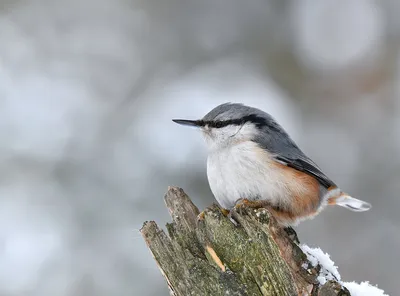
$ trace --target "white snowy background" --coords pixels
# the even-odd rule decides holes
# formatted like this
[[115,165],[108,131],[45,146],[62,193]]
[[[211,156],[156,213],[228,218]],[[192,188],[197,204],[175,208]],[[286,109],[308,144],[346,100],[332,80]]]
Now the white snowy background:
[[400,2],[393,0],[300,1],[264,0],[163,0],[0,0],[0,296],[83,296],[168,295],[166,285],[138,232],[144,220],[155,220],[161,224],[169,220],[162,198],[169,184],[185,188],[200,208],[214,201],[205,177],[205,148],[198,132],[171,123],[171,117],[199,118],[218,104],[229,101],[246,103],[264,109],[277,118],[304,150],[343,188],[352,195],[373,203],[372,211],[365,213],[355,213],[338,208],[326,210],[314,220],[301,224],[298,229],[302,242],[320,248],[329,254],[339,268],[342,282],[370,282],[391,295],[396,295],[400,244],[400,181]]

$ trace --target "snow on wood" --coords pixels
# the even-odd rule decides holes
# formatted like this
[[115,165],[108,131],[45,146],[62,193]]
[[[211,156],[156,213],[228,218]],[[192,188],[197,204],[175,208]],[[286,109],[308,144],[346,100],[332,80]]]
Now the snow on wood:
[[306,255],[308,259],[314,267],[320,265],[321,267],[319,274],[317,278],[320,284],[323,285],[328,281],[332,280],[336,280],[349,290],[352,296],[388,296],[384,291],[376,287],[371,285],[367,282],[363,282],[359,284],[354,282],[345,282],[341,281],[341,277],[338,271],[337,267],[331,259],[329,254],[325,253],[319,248],[312,248],[304,244],[299,246]]

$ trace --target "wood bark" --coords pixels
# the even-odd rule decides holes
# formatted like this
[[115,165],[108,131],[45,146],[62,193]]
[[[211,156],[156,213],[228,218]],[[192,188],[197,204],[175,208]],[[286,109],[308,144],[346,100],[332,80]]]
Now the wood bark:
[[166,224],[167,234],[153,221],[145,222],[141,230],[142,235],[168,284],[171,295],[181,296],[194,295],[204,295],[208,296],[229,295],[258,296],[265,295],[284,296],[301,295],[322,296],[350,295],[348,290],[335,281],[330,281],[321,286],[317,279],[321,266],[313,267],[298,245],[297,236],[293,229],[286,229],[279,226],[269,212],[265,209],[256,209],[244,208],[232,211],[232,218],[238,223],[234,224],[226,214],[226,211],[214,204],[201,213],[181,188],[170,187],[165,197],[166,205],[172,218],[172,223]]

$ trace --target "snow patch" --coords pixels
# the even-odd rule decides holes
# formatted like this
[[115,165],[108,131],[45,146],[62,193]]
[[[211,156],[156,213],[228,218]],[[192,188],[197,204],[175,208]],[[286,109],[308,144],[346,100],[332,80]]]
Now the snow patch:
[[[321,268],[319,276],[317,278],[320,284],[323,285],[328,281],[332,280],[336,280],[349,290],[352,296],[390,296],[384,293],[384,291],[372,285],[367,282],[363,282],[359,284],[354,282],[342,282],[341,277],[338,271],[337,267],[331,259],[329,254],[325,253],[319,248],[312,248],[304,244],[303,243],[300,247],[307,257],[312,266],[315,267],[320,263]],[[303,264],[302,267],[306,269],[308,268],[307,264]]]
[[388,296],[390,295],[384,293],[384,291],[374,286],[373,286],[367,282],[361,282],[360,284],[353,282],[346,282],[342,283],[350,292],[352,296]]
[[304,244],[300,246],[300,247],[306,255],[311,264],[315,267],[319,264],[321,265],[321,270],[318,279],[321,285],[324,285],[327,281],[331,280],[335,280],[340,281],[340,275],[334,263],[330,258],[329,254],[325,253],[319,248],[311,248]]

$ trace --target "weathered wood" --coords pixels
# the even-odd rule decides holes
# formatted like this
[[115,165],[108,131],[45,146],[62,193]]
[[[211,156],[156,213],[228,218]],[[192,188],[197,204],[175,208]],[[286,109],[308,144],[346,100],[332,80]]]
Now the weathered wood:
[[254,296],[269,295],[280,296],[303,295],[320,296],[350,295],[349,291],[338,283],[331,281],[320,287],[317,278],[321,266],[313,267],[292,236],[297,237],[293,230],[289,232],[278,225],[276,221],[266,209],[253,209],[247,208],[233,211],[232,216],[237,222],[237,226],[226,216],[223,210],[216,205],[211,206],[201,213],[182,189],[175,187],[170,187],[165,197],[166,204],[172,218],[172,223],[167,224],[168,235],[158,227],[154,221],[144,223],[141,232],[161,271],[166,279],[172,295],[180,296],[193,295],[244,295]]

